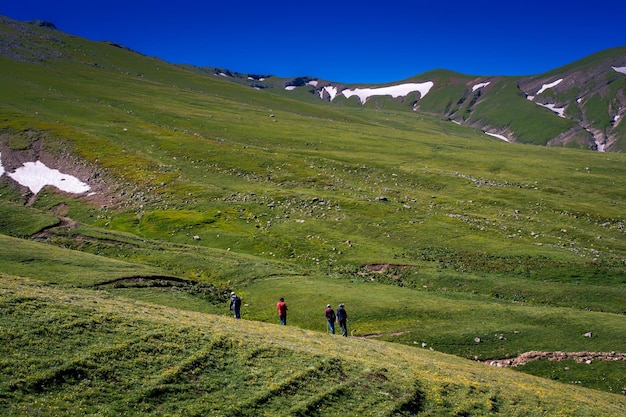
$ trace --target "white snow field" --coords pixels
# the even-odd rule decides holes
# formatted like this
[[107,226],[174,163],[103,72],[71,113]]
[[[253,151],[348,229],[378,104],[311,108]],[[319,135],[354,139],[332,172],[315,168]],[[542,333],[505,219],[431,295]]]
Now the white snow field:
[[48,167],[40,161],[23,163],[23,166],[17,169],[12,173],[6,172],[2,164],[0,155],[0,176],[6,174],[21,185],[27,187],[32,193],[36,194],[40,192],[45,186],[50,185],[68,193],[81,194],[90,190],[89,186],[73,176],[69,175]]

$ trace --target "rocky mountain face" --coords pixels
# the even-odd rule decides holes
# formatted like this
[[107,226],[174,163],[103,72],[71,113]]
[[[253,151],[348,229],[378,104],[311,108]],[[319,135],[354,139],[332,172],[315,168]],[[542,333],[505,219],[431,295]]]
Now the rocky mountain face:
[[623,48],[620,54],[611,55],[568,67],[552,73],[520,80],[519,87],[528,99],[555,112],[560,116],[576,122],[576,126],[551,139],[547,145],[558,145],[582,138],[592,149],[600,151],[619,149],[619,142],[623,137],[626,130],[622,123],[626,113],[626,98],[625,94],[626,78],[626,54]]
[[[525,77],[475,77],[444,71],[436,71],[415,77],[416,81],[432,81],[434,85],[428,94],[407,100],[408,96],[402,98],[409,109],[441,115],[453,122],[470,126],[507,141],[552,146],[561,146],[585,148],[597,151],[626,151],[626,93],[626,46],[601,52],[561,68],[540,75]],[[317,94],[323,97],[328,88],[324,83],[318,83],[315,88]],[[381,100],[379,96],[375,104],[381,106]]]
[[[408,110],[439,115],[453,122],[482,130],[486,133],[507,141],[548,146],[561,146],[603,151],[621,152],[626,150],[626,123],[622,121],[626,115],[626,46],[603,51],[563,67],[538,75],[523,77],[506,77],[502,76],[476,77],[443,70],[432,71],[398,83],[378,86],[347,86],[307,77],[307,84],[293,82],[304,78],[283,81],[283,87],[290,92],[299,87],[307,89],[313,97],[335,103],[383,107],[403,107]],[[427,92],[407,89],[405,95],[386,95],[392,88],[413,85],[417,83],[433,83]],[[350,98],[350,94],[356,91],[371,90],[371,96],[359,100]]]

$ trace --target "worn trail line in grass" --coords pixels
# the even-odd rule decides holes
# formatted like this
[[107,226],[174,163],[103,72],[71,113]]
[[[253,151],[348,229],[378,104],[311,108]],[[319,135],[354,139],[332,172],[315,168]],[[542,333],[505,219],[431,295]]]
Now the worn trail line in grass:
[[522,354],[515,358],[511,359],[504,359],[483,361],[488,365],[500,367],[513,367],[525,365],[530,362],[543,359],[547,359],[551,361],[560,361],[568,359],[573,359],[580,363],[591,363],[591,361],[626,361],[626,354],[618,352],[553,352],[531,351]]
[[386,336],[397,336],[409,333],[411,333],[411,331],[399,331],[401,332],[384,333],[380,333],[368,334],[356,336],[356,337],[365,339],[368,338],[374,338]]
[[186,284],[192,285],[194,282],[180,278],[171,276],[160,276],[138,276],[119,278],[113,280],[101,282],[93,285],[97,287],[102,286],[122,284],[141,283],[145,282],[148,283],[154,283],[164,285],[169,284],[171,285],[175,283]]

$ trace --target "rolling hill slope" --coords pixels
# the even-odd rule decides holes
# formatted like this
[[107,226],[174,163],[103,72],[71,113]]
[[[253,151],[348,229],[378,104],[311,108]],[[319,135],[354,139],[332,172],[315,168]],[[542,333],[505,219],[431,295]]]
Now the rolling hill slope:
[[[285,415],[385,415],[496,414],[609,415],[624,411],[625,362],[553,363],[546,360],[509,370],[489,368],[478,362],[510,359],[527,352],[621,352],[625,344],[626,243],[624,208],[626,160],[622,153],[511,144],[449,120],[467,109],[465,124],[499,120],[513,111],[499,109],[513,97],[528,111],[527,139],[540,130],[577,129],[576,123],[536,104],[568,85],[564,74],[581,70],[582,63],[532,80],[493,80],[475,100],[468,91],[490,79],[436,71],[411,82],[423,91],[392,99],[374,94],[362,104],[360,96],[320,100],[321,85],[304,78],[288,91],[276,77],[217,75],[211,70],[172,65],[108,42],[93,42],[44,27],[3,18],[0,24],[0,267],[4,380],[0,381],[0,401],[15,405],[12,414],[28,413],[35,401],[46,400],[40,411],[53,415],[77,403],[87,414],[144,413],[176,415],[281,413]],[[323,307],[328,303],[346,302],[352,337],[341,341],[324,334]],[[225,300],[233,289],[244,297],[244,321],[226,318]],[[277,328],[274,306],[280,295],[290,304],[290,327]],[[590,59],[591,65],[617,65],[611,52]],[[619,96],[621,73],[615,72],[607,88]],[[580,103],[606,105],[590,91]],[[62,187],[76,180],[89,190]],[[580,120],[591,120],[591,110],[582,110]],[[120,359],[115,369],[106,368],[110,358]],[[609,99],[613,109],[622,108],[619,99]],[[229,381],[232,373],[242,380],[241,386]],[[437,78],[428,92],[423,82]],[[563,76],[561,83],[539,90]]]
[[2,397],[3,415],[34,413],[41,415],[112,415],[122,413],[149,415],[228,415],[251,416],[263,415],[386,416],[489,415],[526,416],[530,415],[613,416],[622,414],[625,408],[619,397],[572,386],[563,392],[561,384],[436,353],[378,341],[336,338],[321,333],[242,320],[199,314],[106,296],[94,291],[53,289],[32,281],[3,275],[0,281],[1,307]]

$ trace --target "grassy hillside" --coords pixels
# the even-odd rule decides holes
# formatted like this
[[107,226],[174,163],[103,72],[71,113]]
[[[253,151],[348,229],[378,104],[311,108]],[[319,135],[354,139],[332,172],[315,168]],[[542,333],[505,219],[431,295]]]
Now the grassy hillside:
[[200,314],[109,296],[99,291],[63,290],[43,285],[37,282],[4,275],[1,281],[0,347],[2,372],[0,382],[3,415],[208,415],[355,415],[372,416],[423,415],[427,416],[500,414],[510,416],[548,415],[587,416],[615,416],[623,413],[624,407],[617,396],[574,387],[562,390],[560,384],[506,370],[493,368],[442,354],[379,341],[347,339],[299,329]]
[[[383,106],[338,106],[316,101],[312,103],[235,84],[219,76],[176,66],[106,43],[97,43],[29,26],[5,29],[3,40],[19,35],[29,49],[0,57],[0,160],[8,173],[27,161],[41,160],[90,184],[94,194],[75,196],[47,187],[35,196],[3,174],[0,178],[0,253],[2,332],[4,343],[0,400],[13,405],[10,416],[40,409],[51,416],[77,403],[89,414],[137,413],[178,415],[241,414],[318,415],[442,415],[614,415],[624,411],[625,361],[556,364],[545,359],[514,369],[563,382],[559,384],[472,362],[515,357],[527,351],[622,352],[626,343],[625,309],[626,287],[624,212],[626,156],[510,144],[436,118]],[[346,302],[353,337],[338,341],[325,334],[324,305]],[[225,300],[232,289],[244,296],[244,321],[226,320]],[[273,305],[283,295],[290,307],[289,328],[278,328]],[[111,359],[119,360],[117,370],[105,369]]]

